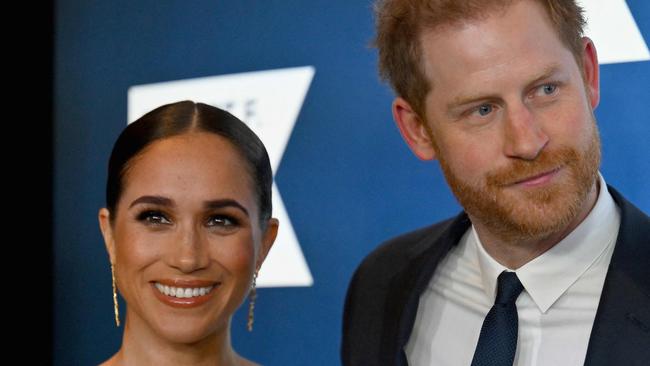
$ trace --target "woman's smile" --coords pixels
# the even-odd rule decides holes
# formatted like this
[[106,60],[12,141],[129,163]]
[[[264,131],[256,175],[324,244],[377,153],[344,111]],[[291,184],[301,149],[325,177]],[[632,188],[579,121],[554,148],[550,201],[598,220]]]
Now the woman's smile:
[[190,308],[199,306],[205,303],[211,299],[217,291],[221,283],[217,282],[206,286],[201,284],[180,286],[169,285],[170,282],[173,283],[174,281],[168,281],[162,280],[159,282],[157,281],[151,282],[153,291],[157,299],[169,306],[181,308]]

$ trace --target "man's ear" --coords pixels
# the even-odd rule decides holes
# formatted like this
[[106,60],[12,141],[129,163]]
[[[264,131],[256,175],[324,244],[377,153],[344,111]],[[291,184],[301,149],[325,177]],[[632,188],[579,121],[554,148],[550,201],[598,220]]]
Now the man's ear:
[[267,223],[266,230],[263,234],[261,245],[257,256],[256,265],[256,269],[259,270],[261,266],[269,252],[277,236],[279,225],[279,221],[275,218],[271,218]]
[[413,153],[421,160],[432,160],[436,158],[436,152],[430,135],[427,130],[425,123],[406,100],[397,96],[392,105],[393,117],[403,138]]
[[110,221],[110,212],[105,208],[101,208],[98,214],[98,218],[100,227],[110,261],[111,265],[115,263],[115,244],[113,236],[112,227]]
[[599,67],[596,49],[591,39],[587,37],[582,37],[583,47],[582,64],[583,70],[582,70],[585,85],[588,93],[588,96],[592,110],[596,108],[599,103],[600,98],[599,85]]

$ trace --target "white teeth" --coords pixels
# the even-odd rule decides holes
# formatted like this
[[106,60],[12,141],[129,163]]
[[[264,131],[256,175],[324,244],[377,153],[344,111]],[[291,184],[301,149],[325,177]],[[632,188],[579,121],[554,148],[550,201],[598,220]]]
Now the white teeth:
[[160,284],[156,282],[155,285],[156,289],[165,295],[180,298],[188,298],[192,297],[203,296],[208,293],[213,289],[213,286],[196,288],[180,288]]

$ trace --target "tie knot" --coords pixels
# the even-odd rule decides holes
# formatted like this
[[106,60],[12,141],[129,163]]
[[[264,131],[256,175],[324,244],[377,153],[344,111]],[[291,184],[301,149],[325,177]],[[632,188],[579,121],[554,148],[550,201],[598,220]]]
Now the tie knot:
[[523,286],[517,276],[516,273],[504,271],[498,276],[497,293],[495,304],[503,304],[501,305],[513,304],[522,291],[523,290]]

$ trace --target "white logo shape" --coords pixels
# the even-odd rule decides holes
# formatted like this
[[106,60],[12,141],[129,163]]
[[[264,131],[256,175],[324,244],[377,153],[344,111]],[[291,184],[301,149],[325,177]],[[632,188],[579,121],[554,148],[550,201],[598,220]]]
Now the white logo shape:
[[621,0],[579,0],[586,13],[588,24],[584,33],[594,41],[598,54],[599,62],[602,64],[628,62],[650,60],[650,52],[625,1]]
[[[182,100],[191,100],[216,106],[225,109],[245,122],[260,137],[267,149],[273,170],[276,173],[315,71],[312,66],[301,67],[207,77],[134,86],[128,90],[128,122],[132,122],[147,112],[161,105]],[[264,264],[257,280],[257,286],[265,287],[312,286],[313,280],[275,182],[273,188],[273,216],[279,218],[280,226],[277,239]]]

